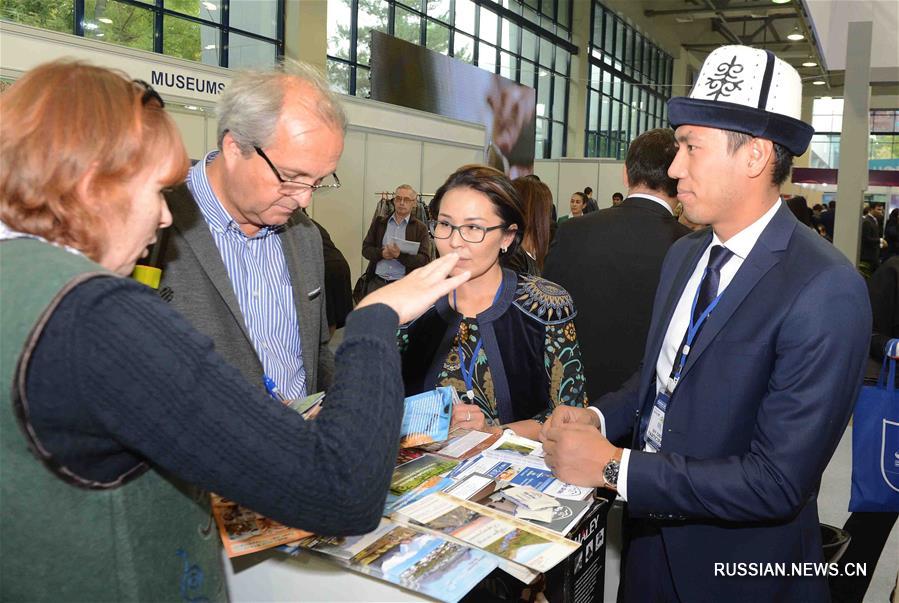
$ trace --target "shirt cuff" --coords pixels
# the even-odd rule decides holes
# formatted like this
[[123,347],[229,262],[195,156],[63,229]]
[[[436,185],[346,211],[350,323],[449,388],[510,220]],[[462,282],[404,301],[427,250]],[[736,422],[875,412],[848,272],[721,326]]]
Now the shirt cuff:
[[627,473],[631,449],[625,448],[622,453],[622,457],[620,463],[619,473],[617,486],[616,488],[619,496],[627,503]]
[[600,424],[600,430],[604,437],[606,433],[605,421],[603,413],[597,408],[593,406],[589,406],[588,409],[596,413],[598,417]]
[[378,303],[355,310],[348,315],[346,322],[344,340],[362,336],[381,339],[390,345],[396,345],[396,334],[398,326],[398,316],[394,310],[385,304]]

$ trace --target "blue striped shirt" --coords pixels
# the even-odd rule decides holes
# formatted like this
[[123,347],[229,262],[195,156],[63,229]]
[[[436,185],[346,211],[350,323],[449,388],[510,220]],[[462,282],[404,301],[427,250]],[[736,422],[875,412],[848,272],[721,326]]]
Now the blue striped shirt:
[[186,182],[208,226],[221,255],[253,345],[266,375],[273,380],[282,394],[289,399],[306,397],[306,373],[304,367],[299,328],[289,273],[278,233],[284,227],[264,227],[253,237],[246,236],[218,200],[207,178],[206,166],[219,152],[213,151],[190,169]]

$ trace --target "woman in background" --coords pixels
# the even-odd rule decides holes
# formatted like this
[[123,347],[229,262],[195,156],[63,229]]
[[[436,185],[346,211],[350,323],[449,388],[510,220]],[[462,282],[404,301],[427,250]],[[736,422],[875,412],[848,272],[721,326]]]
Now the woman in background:
[[189,164],[181,138],[159,95],[143,82],[133,82],[112,71],[76,62],[59,61],[34,68],[0,96],[0,437],[0,499],[5,520],[0,528],[0,600],[103,601],[222,600],[226,598],[217,533],[209,515],[207,492],[214,492],[289,526],[326,535],[360,534],[377,527],[392,472],[399,438],[403,396],[395,334],[399,320],[408,321],[468,278],[464,268],[446,280],[457,258],[452,254],[365,298],[348,318],[345,338],[335,357],[335,380],[322,411],[313,423],[259,392],[217,354],[211,343],[150,289],[126,277],[161,228],[172,222],[162,191],[184,180]]
[[583,216],[586,203],[586,198],[584,194],[580,192],[574,192],[570,199],[570,214],[559,218],[557,223],[561,224],[571,218]]
[[516,272],[522,272],[538,277],[541,273],[550,242],[551,209],[553,205],[552,193],[546,184],[531,177],[522,177],[511,181],[521,200],[524,217],[524,234],[520,245],[514,254],[504,254],[502,264]]
[[514,253],[522,238],[525,222],[516,189],[503,173],[485,166],[470,165],[457,169],[438,190],[432,202],[430,228],[440,255],[455,253],[460,257],[455,271],[468,270],[472,279],[452,293],[439,299],[434,307],[400,331],[404,378],[407,396],[448,384],[456,389],[464,403],[453,408],[453,426],[498,433],[503,425],[526,437],[537,438],[542,423],[557,405],[586,405],[583,369],[573,321],[575,312],[571,298],[564,289],[544,279],[502,268],[499,257]]

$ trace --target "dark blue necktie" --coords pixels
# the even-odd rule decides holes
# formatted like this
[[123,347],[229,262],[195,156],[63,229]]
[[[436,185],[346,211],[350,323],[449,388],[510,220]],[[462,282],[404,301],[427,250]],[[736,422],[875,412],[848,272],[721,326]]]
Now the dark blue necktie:
[[720,245],[713,245],[710,250],[709,260],[707,268],[700,285],[697,301],[692,317],[694,325],[702,313],[717,295],[720,281],[720,270],[724,265],[733,255],[731,251],[725,247]]

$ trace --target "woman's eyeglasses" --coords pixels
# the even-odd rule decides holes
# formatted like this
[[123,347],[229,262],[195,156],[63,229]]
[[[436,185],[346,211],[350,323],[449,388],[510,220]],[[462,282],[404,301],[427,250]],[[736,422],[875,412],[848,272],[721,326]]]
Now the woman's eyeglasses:
[[432,220],[428,223],[430,232],[435,239],[449,239],[452,235],[453,231],[458,231],[463,240],[470,243],[478,243],[483,242],[488,232],[499,229],[503,229],[507,227],[506,223],[490,227],[486,227],[472,224],[454,225],[444,220]]

